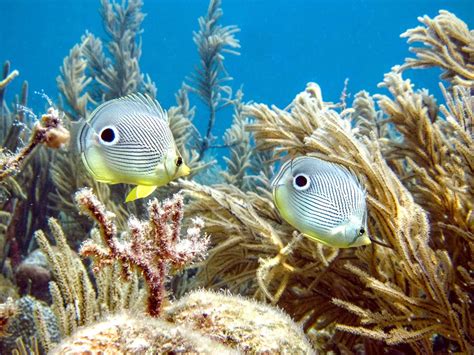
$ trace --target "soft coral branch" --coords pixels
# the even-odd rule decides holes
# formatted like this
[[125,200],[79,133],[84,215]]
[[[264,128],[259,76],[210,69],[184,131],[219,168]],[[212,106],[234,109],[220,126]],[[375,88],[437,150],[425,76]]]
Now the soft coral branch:
[[21,149],[17,154],[11,155],[6,155],[0,146],[0,181],[19,171],[25,159],[32,154],[34,150],[38,145],[43,144],[56,149],[69,142],[70,135],[68,131],[64,128],[60,112],[52,107],[47,110],[48,111],[34,127],[29,141],[26,146]]
[[123,275],[127,279],[130,275],[131,269],[135,267],[142,273],[148,287],[148,313],[153,316],[159,316],[165,292],[164,287],[166,272],[169,266],[175,269],[180,269],[195,259],[201,258],[205,255],[209,242],[208,236],[201,237],[200,232],[204,225],[203,221],[199,218],[193,219],[193,226],[188,229],[185,237],[181,239],[181,226],[184,206],[182,194],[175,194],[172,199],[166,201],[161,204],[155,199],[150,202],[148,208],[150,217],[148,222],[142,222],[132,216],[128,221],[130,241],[118,241],[117,236],[117,231],[113,220],[113,216],[89,189],[85,188],[76,193],[76,201],[81,211],[93,218],[98,223],[105,248],[88,239],[82,246],[80,252],[81,256],[93,256],[95,263],[95,271],[116,261],[121,263]]

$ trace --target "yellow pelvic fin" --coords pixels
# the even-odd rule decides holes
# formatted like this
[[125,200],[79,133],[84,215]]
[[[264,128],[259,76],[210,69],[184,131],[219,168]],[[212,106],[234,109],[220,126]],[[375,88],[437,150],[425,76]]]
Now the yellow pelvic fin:
[[127,196],[125,202],[129,202],[133,201],[137,199],[144,198],[148,196],[152,193],[154,192],[157,187],[158,186],[150,186],[138,185],[130,191],[130,192]]

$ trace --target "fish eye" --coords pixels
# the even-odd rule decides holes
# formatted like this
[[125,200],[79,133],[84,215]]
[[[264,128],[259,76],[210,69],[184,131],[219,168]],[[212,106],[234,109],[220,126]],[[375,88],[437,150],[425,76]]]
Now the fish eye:
[[365,230],[362,226],[359,231],[359,236],[362,236],[365,232]]
[[103,128],[99,135],[101,142],[106,145],[111,145],[115,144],[118,140],[118,133],[115,127],[108,126]]
[[307,189],[308,187],[309,189],[310,182],[309,178],[307,175],[303,174],[297,174],[293,179],[293,185],[296,190],[298,190],[302,191]]
[[181,166],[183,162],[182,157],[179,156],[176,160],[176,165],[177,167]]

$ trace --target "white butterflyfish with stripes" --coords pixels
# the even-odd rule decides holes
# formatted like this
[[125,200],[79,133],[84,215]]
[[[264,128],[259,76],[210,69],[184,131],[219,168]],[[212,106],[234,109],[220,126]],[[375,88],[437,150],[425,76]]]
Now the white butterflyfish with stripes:
[[355,247],[370,244],[371,241],[367,233],[367,219],[366,196],[365,190],[355,175],[344,166],[313,157],[303,156],[287,161],[273,179],[271,185],[275,204],[282,218],[306,237],[332,247],[341,248]]
[[167,114],[156,100],[146,95],[140,94],[132,94],[124,97],[108,101],[97,107],[78,129],[76,143],[83,162],[88,171],[97,181],[112,184],[123,183],[135,185],[126,198],[126,202],[149,196],[156,188],[167,184],[172,180],[188,175],[190,171],[179,152],[169,125]]

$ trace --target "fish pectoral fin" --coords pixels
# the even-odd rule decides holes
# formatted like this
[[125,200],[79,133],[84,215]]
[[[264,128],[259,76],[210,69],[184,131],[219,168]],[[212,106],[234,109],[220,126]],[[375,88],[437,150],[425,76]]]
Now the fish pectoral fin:
[[157,187],[158,186],[150,186],[138,185],[130,191],[126,198],[126,202],[130,202],[135,200],[137,199],[144,198],[148,196],[152,193],[154,192]]

